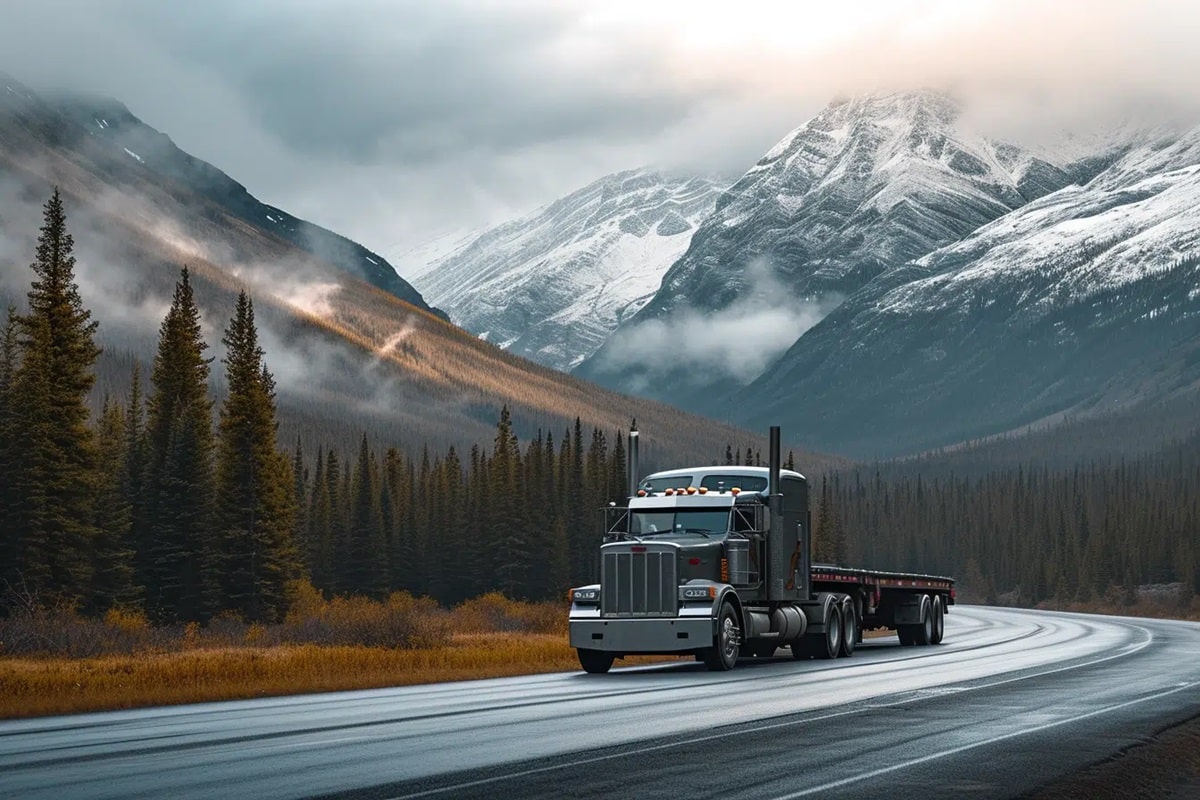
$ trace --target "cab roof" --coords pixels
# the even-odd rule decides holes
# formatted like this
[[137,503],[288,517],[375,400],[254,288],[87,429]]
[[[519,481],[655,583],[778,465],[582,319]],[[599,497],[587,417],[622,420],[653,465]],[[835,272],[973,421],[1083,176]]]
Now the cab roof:
[[[704,478],[712,476],[759,477],[769,480],[769,467],[727,465],[725,466],[712,466],[685,468],[656,472],[643,477],[639,483],[652,479],[680,477],[691,477],[693,485],[698,485]],[[805,476],[800,473],[791,470],[781,469],[780,473],[781,477],[791,477],[806,480]]]

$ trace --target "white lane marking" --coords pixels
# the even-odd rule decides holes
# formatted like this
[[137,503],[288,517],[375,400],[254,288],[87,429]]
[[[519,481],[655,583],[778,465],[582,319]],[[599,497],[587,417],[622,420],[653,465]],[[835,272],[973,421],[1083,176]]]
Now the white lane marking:
[[789,800],[821,793],[956,754],[1021,736],[1035,733],[1108,713],[1174,694],[1196,686],[1200,686],[1200,682],[1186,684],[1149,696],[1128,701],[1065,719],[1022,730],[996,736],[987,739],[938,752],[836,781],[813,787],[795,793],[779,796],[774,800]]
[[[724,738],[735,734],[725,731],[720,733],[593,757],[505,774],[394,797],[388,800],[411,800],[523,777],[605,761],[691,745]],[[758,733],[784,727],[791,727],[874,710],[902,705],[922,699],[919,695],[920,689],[904,692],[905,697],[896,701],[857,707],[824,715],[757,726],[736,731],[738,735]],[[967,687],[962,687],[961,691],[972,691],[1090,666],[1137,653],[1151,643],[1154,634],[1148,629],[1133,625],[1122,625],[1142,631],[1148,638],[1143,642],[1127,646],[1116,653],[1084,663]],[[1200,682],[1185,684],[1156,696],[1164,696],[1200,684]],[[1091,712],[1075,719],[1083,719],[1105,711],[1115,710],[1123,706],[1114,706],[1099,712]],[[924,758],[928,760],[958,751],[949,751]],[[1051,723],[1048,727],[1063,724],[1068,721]],[[1018,734],[1010,734],[994,740],[999,740]],[[984,742],[959,749],[980,746]],[[885,772],[902,767],[885,768]],[[1031,729],[1020,733],[1033,732],[1039,729]],[[828,788],[842,784],[830,784]],[[911,764],[920,763],[919,758]],[[1136,702],[1155,698],[1149,697]]]

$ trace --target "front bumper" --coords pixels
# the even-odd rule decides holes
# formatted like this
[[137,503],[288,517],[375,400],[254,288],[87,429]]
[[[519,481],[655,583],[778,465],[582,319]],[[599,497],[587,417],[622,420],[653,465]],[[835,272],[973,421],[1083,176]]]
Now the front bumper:
[[688,652],[712,646],[716,624],[711,616],[706,616],[640,619],[636,618],[594,619],[571,619],[569,623],[570,646],[623,654],[638,654]]

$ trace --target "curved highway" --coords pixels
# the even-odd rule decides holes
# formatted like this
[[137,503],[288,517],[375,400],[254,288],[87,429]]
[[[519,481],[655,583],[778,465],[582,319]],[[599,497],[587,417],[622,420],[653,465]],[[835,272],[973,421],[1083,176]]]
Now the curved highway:
[[944,645],[900,648],[894,637],[866,641],[850,660],[796,662],[787,657],[743,661],[730,673],[711,673],[691,662],[623,669],[596,676],[574,673],[0,722],[0,796],[28,798],[225,797],[291,798],[327,795],[363,798],[687,797],[758,798],[843,797],[1014,797],[1111,755],[1171,725],[1200,715],[1200,623],[958,606],[947,615]]

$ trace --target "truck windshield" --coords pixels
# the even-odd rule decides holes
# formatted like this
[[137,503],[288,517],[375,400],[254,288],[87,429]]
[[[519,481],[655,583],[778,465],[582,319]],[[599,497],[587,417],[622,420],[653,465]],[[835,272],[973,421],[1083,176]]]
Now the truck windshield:
[[701,535],[723,534],[728,531],[729,509],[697,509],[687,510],[640,511],[632,513],[630,534],[642,536],[669,533],[690,533]]

